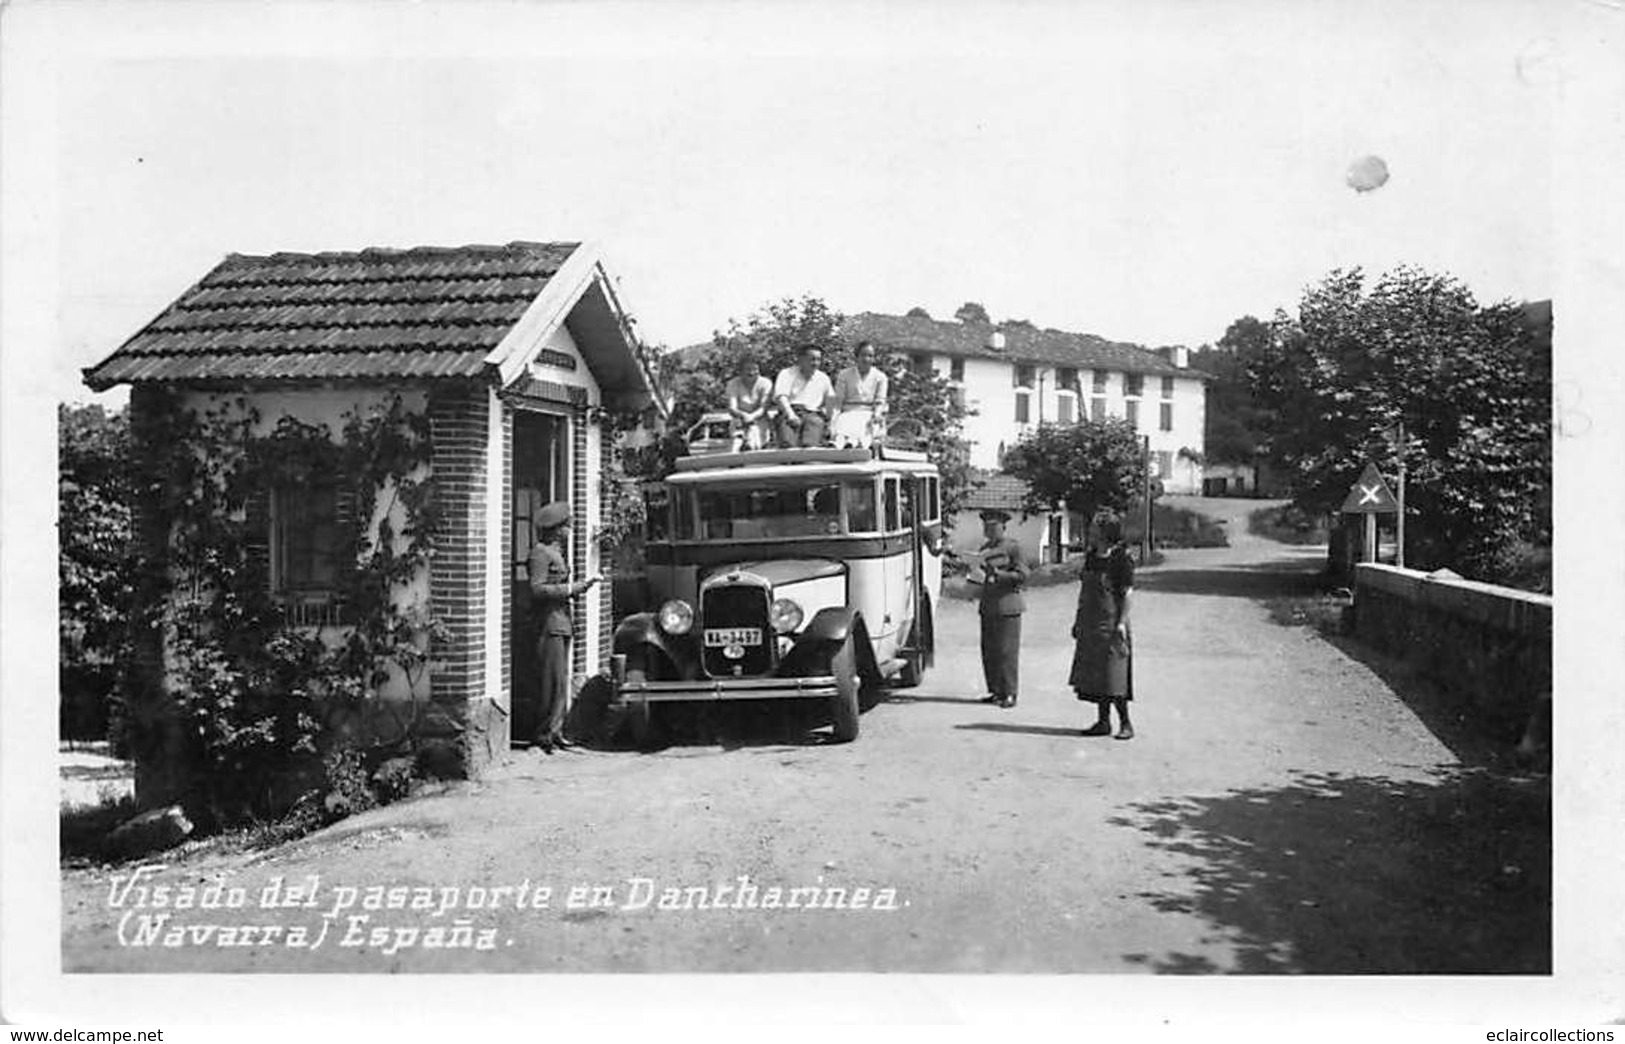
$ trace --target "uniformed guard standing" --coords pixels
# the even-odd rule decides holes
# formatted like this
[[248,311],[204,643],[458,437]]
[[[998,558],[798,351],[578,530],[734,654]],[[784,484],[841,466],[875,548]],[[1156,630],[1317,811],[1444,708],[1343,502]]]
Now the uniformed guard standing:
[[981,654],[989,695],[982,700],[1009,709],[1017,703],[1021,622],[1025,606],[1022,590],[1028,575],[1028,568],[1019,544],[1005,535],[1005,525],[1012,516],[1003,510],[988,510],[981,513],[985,542],[978,550],[982,560],[979,605]]
[[600,576],[572,582],[563,552],[564,535],[570,521],[569,505],[557,501],[542,508],[535,517],[536,541],[527,560],[533,610],[539,624],[536,648],[539,673],[539,698],[535,742],[546,753],[571,746],[563,734],[570,679],[570,646],[573,630],[571,599],[597,585]]

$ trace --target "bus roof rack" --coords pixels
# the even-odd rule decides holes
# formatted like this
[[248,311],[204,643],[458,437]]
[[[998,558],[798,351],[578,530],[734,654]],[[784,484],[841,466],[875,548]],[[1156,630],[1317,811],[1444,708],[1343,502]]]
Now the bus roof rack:
[[876,459],[899,462],[925,463],[929,459],[923,451],[880,446],[874,449],[825,447],[784,448],[713,453],[679,458],[674,462],[674,471],[687,472],[771,465],[802,464],[855,463]]

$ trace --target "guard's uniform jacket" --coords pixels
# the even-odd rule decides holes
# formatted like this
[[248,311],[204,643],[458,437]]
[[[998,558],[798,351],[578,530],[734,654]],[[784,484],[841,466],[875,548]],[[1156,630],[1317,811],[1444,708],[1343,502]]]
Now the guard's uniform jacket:
[[539,703],[535,739],[544,746],[552,746],[561,738],[568,701],[570,669],[570,644],[573,631],[571,608],[572,587],[567,564],[556,547],[539,542],[533,546],[528,559],[529,582],[532,594],[532,608],[539,624],[536,648],[539,674]]
[[1018,686],[1021,615],[1025,609],[1023,590],[1029,571],[1018,542],[1008,537],[986,543],[979,550],[985,563],[993,568],[993,578],[983,583],[979,593],[979,609],[981,628],[981,651],[986,685],[990,695],[1013,702],[1018,694]]

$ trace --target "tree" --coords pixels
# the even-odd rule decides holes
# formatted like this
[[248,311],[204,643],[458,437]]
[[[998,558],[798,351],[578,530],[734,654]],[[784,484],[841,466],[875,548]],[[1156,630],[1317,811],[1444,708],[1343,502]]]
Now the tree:
[[1206,458],[1217,463],[1252,464],[1259,455],[1268,453],[1273,426],[1271,412],[1257,401],[1248,378],[1248,367],[1267,354],[1273,331],[1270,324],[1249,315],[1233,321],[1216,346],[1205,346],[1192,353],[1191,366],[1213,376],[1207,387],[1204,440]]
[[1360,270],[1336,271],[1305,293],[1295,318],[1278,312],[1268,342],[1249,360],[1246,372],[1254,399],[1275,415],[1273,449],[1288,468],[1298,506],[1315,512],[1334,513],[1368,461],[1392,478],[1402,456],[1407,466],[1407,563],[1430,569],[1447,566],[1467,574],[1493,579],[1499,558],[1519,544],[1550,544],[1551,410],[1551,353],[1531,331],[1519,307],[1508,302],[1481,307],[1463,283],[1405,266],[1383,276],[1368,290]]
[[989,315],[984,306],[977,302],[967,301],[958,308],[954,314],[955,319],[962,323],[969,324],[982,324],[987,325],[991,323]]
[[1123,418],[1110,418],[1100,421],[1084,421],[1068,425],[1042,424],[1011,447],[1005,455],[1003,470],[1027,483],[1023,507],[1027,514],[1046,514],[1058,503],[1087,519],[1103,508],[1122,513],[1143,491],[1144,471],[1140,440],[1133,425]]
[[[832,374],[851,364],[853,345],[839,328],[844,317],[816,297],[802,296],[769,304],[742,322],[731,318],[726,328],[714,334],[712,346],[694,356],[666,353],[660,357],[659,378],[674,404],[664,439],[639,460],[628,463],[628,469],[648,477],[662,476],[676,458],[685,452],[684,434],[704,413],[725,408],[725,386],[746,354],[754,355],[768,379],[795,361],[798,347],[809,342],[823,349],[823,368]],[[960,434],[966,412],[946,378],[911,367],[907,356],[877,344],[879,366],[890,376],[889,413],[892,422],[913,421],[921,435],[925,448],[941,472],[944,515],[950,519],[969,490],[969,448]]]
[[59,406],[59,656],[62,734],[72,738],[100,737],[108,732],[110,701],[115,698],[119,671],[127,649],[126,623],[132,607],[133,550],[130,506],[130,442],[128,416],[123,410],[108,415],[100,405]]
[[915,318],[932,319],[930,314],[924,307],[916,306],[911,308],[905,313],[906,317]]

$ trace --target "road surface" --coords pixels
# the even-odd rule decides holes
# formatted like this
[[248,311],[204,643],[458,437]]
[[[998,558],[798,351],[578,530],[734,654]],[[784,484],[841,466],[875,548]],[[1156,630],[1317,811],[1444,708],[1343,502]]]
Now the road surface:
[[1530,973],[1550,970],[1549,787],[1510,774],[1394,665],[1271,613],[1269,600],[1306,589],[1325,552],[1249,538],[1244,518],[1257,502],[1199,501],[1199,509],[1229,517],[1232,548],[1169,552],[1165,564],[1141,572],[1135,610],[1137,739],[1080,738],[1093,713],[1065,687],[1074,586],[1032,589],[1024,625],[1021,702],[1009,711],[982,704],[973,604],[942,606],[938,661],[923,685],[867,712],[859,741],[844,746],[770,716],[722,715],[720,739],[653,752],[515,753],[487,779],[363,814],[270,852],[174,858],[151,880],[202,901],[211,882],[241,889],[239,909],[159,909],[135,887],[119,896],[106,869],[64,872],[64,971],[723,971]]

